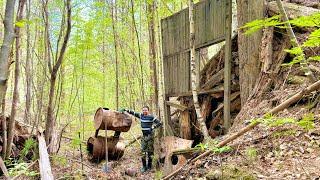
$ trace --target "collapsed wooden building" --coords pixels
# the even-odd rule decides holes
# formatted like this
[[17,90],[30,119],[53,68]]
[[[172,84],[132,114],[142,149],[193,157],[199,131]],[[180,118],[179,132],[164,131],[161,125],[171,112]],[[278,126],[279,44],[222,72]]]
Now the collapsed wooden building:
[[[206,126],[211,137],[214,138],[224,133],[223,121],[224,121],[223,109],[224,103],[224,69],[226,50],[231,47],[231,67],[230,88],[230,106],[231,120],[244,119],[244,114],[248,114],[250,105],[243,110],[241,106],[240,75],[241,66],[239,62],[238,35],[233,36],[230,46],[226,48],[224,47],[211,58],[207,61],[199,51],[208,47],[208,46],[225,40],[226,29],[225,13],[225,1],[206,0],[195,4],[196,48],[197,53],[196,58],[197,62],[198,84],[197,90],[201,111],[201,115],[205,118]],[[193,146],[202,141],[202,135],[198,121],[193,101],[191,89],[189,45],[188,10],[183,10],[163,20],[162,21],[162,36],[164,80],[165,92],[165,109],[166,133],[185,139],[194,140]],[[261,39],[257,45],[259,48],[258,58],[261,63],[258,76],[256,78],[256,84],[248,100],[260,96],[264,93],[273,89],[279,89],[285,80],[287,71],[281,64],[289,62],[295,57],[284,50],[291,48],[290,39],[285,28],[265,27],[263,31]],[[315,13],[319,13],[319,10],[312,7],[300,6],[296,4],[283,2],[283,5],[290,19]],[[267,3],[267,12],[269,17],[281,13],[275,1]],[[306,34],[310,34],[310,29],[293,27],[300,42],[306,40]],[[292,81],[289,83],[298,83],[307,79],[306,75],[302,73],[292,73]],[[319,67],[315,66],[311,62],[310,66],[312,71],[319,77]],[[316,52],[306,49],[306,57],[313,55]],[[215,15],[209,17],[209,12]],[[221,14],[217,18],[216,14]],[[202,68],[200,64],[205,64]],[[318,49],[316,54],[319,55]],[[280,74],[279,78],[276,77]]]

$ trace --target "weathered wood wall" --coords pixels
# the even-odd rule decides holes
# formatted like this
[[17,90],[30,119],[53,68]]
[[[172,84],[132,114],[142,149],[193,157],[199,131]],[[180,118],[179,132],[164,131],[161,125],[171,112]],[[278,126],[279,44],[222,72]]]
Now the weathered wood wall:
[[[187,8],[166,18],[161,20],[162,38],[162,46],[164,66],[165,82],[165,90],[167,96],[175,96],[180,94],[189,92],[191,90],[190,81],[189,34],[189,13]],[[195,4],[195,39],[196,49],[198,49],[223,41],[225,34],[225,8],[226,0],[206,0]]]

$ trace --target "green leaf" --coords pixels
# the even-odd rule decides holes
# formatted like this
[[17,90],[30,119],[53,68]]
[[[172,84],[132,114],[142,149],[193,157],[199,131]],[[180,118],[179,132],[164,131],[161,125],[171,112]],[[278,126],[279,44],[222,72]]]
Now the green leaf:
[[20,27],[18,28],[23,28],[25,26],[26,22],[25,20],[19,20],[21,21],[17,21],[15,24],[15,26]]
[[280,15],[279,15],[264,19],[260,19],[252,21],[247,23],[239,29],[244,29],[246,35],[249,35],[265,27],[274,27],[283,28],[285,27],[283,22],[280,22]]
[[315,126],[314,121],[315,120],[314,115],[313,113],[308,113],[310,114],[307,114],[298,122],[297,123],[299,126],[306,130],[314,129]]
[[316,29],[318,30],[313,31],[310,35],[307,41],[304,42],[302,46],[305,47],[316,47],[320,46],[320,29]]
[[318,13],[308,16],[302,16],[300,17],[289,21],[292,25],[300,27],[320,27],[320,13]]
[[233,149],[229,146],[224,146],[220,148],[216,147],[215,147],[211,150],[215,153],[221,154],[222,153],[229,152]]
[[311,56],[313,57],[309,57],[309,60],[320,61],[320,56]]

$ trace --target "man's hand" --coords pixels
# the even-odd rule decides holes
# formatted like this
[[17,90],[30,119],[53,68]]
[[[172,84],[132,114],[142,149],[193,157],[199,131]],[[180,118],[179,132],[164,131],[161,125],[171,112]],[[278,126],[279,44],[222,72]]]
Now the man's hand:
[[123,113],[127,110],[123,108],[122,108],[118,110],[119,112]]

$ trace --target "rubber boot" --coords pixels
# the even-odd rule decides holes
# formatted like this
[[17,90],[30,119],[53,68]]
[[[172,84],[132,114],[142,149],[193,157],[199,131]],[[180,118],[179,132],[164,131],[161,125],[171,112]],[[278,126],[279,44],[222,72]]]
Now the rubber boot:
[[140,169],[141,173],[143,173],[147,171],[148,169],[147,168],[146,159],[147,158],[143,157],[141,158],[143,167]]
[[152,169],[152,162],[153,158],[152,160],[153,154],[154,153],[148,153],[148,164],[147,169],[150,170]]

